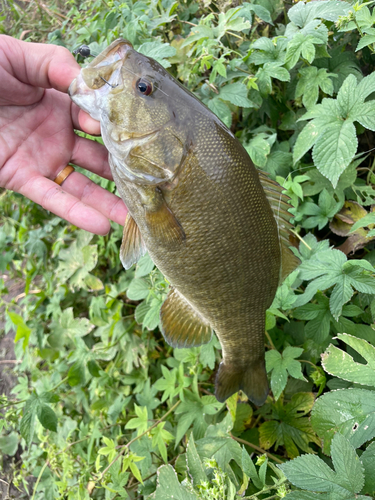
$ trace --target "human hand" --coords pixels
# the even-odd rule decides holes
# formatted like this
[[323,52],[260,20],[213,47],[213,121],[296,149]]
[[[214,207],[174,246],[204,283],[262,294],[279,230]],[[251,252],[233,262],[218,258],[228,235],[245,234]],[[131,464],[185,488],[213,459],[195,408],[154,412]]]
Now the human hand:
[[53,181],[61,170],[70,162],[108,179],[112,179],[105,147],[98,143],[78,136],[73,129],[77,129],[95,135],[100,133],[100,125],[76,106],[64,92],[80,71],[80,67],[68,50],[58,46],[23,42],[8,36],[0,34],[0,186],[18,192],[82,229],[98,234],[106,234],[110,228],[109,219],[124,225],[127,209],[120,198],[102,188],[80,173],[74,172],[64,181],[63,188]]

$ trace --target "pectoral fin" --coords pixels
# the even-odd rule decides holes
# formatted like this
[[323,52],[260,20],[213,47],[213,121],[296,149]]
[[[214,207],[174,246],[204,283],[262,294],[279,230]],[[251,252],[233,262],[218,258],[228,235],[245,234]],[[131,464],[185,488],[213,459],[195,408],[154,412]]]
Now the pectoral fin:
[[180,223],[167,204],[160,189],[156,188],[146,188],[141,194],[145,209],[145,217],[150,234],[155,238],[164,242],[180,245],[186,238],[185,233]]
[[126,270],[130,268],[134,264],[146,253],[147,249],[144,243],[139,229],[137,225],[132,216],[128,212],[123,231],[123,238],[120,251],[120,259],[123,265]]
[[163,335],[168,344],[175,348],[181,348],[198,346],[209,342],[212,335],[212,330],[210,326],[193,308],[177,290],[172,289],[169,293],[165,301],[162,306],[160,314]]

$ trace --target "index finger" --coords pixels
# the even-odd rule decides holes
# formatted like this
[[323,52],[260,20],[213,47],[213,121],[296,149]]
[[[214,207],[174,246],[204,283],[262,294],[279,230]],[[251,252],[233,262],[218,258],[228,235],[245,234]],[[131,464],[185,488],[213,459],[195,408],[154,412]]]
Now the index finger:
[[6,35],[0,35],[0,46],[3,50],[13,75],[16,78],[23,83],[37,87],[48,88],[54,88],[62,92],[66,92],[70,84],[79,73],[81,68],[72,55],[66,48],[57,45],[25,42]]

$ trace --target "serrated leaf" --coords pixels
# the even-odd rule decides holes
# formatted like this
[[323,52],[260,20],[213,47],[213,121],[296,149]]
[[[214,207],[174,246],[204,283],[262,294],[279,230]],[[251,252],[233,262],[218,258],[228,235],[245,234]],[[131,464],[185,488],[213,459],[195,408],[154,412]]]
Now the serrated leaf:
[[336,481],[340,486],[353,493],[358,493],[362,490],[364,483],[363,467],[357,454],[354,448],[342,434],[337,433],[332,440],[331,449],[332,460],[337,476]]
[[375,473],[374,475],[375,467],[375,442],[372,442],[362,454],[360,458],[364,469],[365,478],[365,482],[363,492],[368,494],[373,495],[375,491]]
[[330,180],[334,188],[336,187],[340,176],[352,160],[357,149],[358,141],[354,124],[350,121],[331,123],[318,138],[313,149],[313,156],[314,164],[322,174]]
[[193,434],[191,434],[189,440],[186,453],[187,467],[190,476],[193,482],[194,486],[200,485],[201,483],[209,481],[208,479],[199,456],[197,452],[194,440]]
[[337,337],[359,353],[368,363],[366,364],[358,363],[353,360],[352,356],[331,344],[322,356],[322,364],[325,370],[330,374],[355,383],[375,387],[375,348],[365,340],[346,334],[338,334]]
[[270,152],[270,146],[269,142],[265,139],[264,134],[259,134],[253,138],[245,147],[245,148],[248,153],[254,164],[260,167],[264,167],[267,161],[267,157]]
[[154,59],[160,63],[163,67],[167,68],[172,65],[165,58],[173,57],[176,53],[176,49],[167,43],[162,43],[158,41],[153,41],[151,42],[146,42],[141,45],[137,50],[138,52]]
[[323,441],[323,449],[325,453],[329,453],[331,440],[336,432],[339,432],[345,436],[355,448],[357,448],[375,436],[375,392],[370,391],[363,389],[341,389],[343,390],[332,391],[321,396],[316,402],[312,411],[311,422],[313,428]]
[[247,94],[248,96],[248,91],[246,86],[239,82],[229,84],[223,87],[220,91],[219,97],[224,101],[228,101],[237,106],[248,108],[254,107],[254,103],[248,99]]
[[329,492],[336,484],[336,475],[330,467],[318,457],[313,455],[303,455],[291,461],[278,466],[286,476],[291,483],[296,486],[309,491],[322,492]]
[[315,144],[319,135],[319,127],[314,121],[307,123],[298,136],[293,151],[293,162],[294,164],[305,155],[308,150]]
[[163,465],[157,470],[158,484],[153,499],[156,500],[198,500],[198,497],[194,494],[189,492],[183,485],[179,483],[177,476],[172,466],[168,465]]

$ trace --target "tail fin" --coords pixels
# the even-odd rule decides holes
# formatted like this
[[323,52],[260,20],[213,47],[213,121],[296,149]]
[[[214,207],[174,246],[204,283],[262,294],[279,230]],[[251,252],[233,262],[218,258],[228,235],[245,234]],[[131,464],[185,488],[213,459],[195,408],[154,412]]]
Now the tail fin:
[[253,403],[259,406],[263,405],[269,392],[268,381],[265,366],[264,359],[260,359],[250,364],[244,369],[240,370],[232,365],[226,365],[222,362],[220,365],[216,378],[216,386],[215,395],[219,402],[223,402],[233,394],[241,389]]

